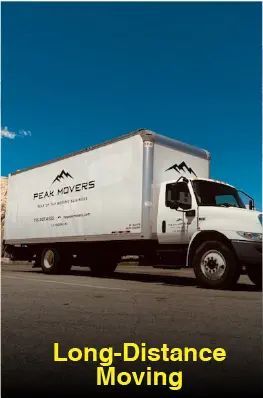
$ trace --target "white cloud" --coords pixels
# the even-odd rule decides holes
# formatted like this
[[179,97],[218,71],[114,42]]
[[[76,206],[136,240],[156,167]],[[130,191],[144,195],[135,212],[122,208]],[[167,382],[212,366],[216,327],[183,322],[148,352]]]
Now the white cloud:
[[9,138],[10,139],[14,139],[16,135],[16,133],[14,132],[9,131],[7,127],[3,127],[5,128],[1,128],[1,137]]
[[4,137],[2,138],[14,139],[16,137],[22,137],[31,136],[31,131],[29,130],[20,130],[16,133],[17,132],[11,131],[7,128],[9,127],[3,127],[5,128],[1,128],[1,138]]

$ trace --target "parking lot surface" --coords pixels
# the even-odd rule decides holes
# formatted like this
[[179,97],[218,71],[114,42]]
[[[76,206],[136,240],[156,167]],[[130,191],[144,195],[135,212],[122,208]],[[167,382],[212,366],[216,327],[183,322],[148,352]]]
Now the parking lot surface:
[[[235,290],[220,291],[198,288],[191,270],[169,270],[131,265],[119,265],[114,275],[109,278],[92,277],[87,268],[73,268],[69,275],[45,275],[38,269],[33,269],[31,264],[10,263],[2,265],[2,365],[3,397],[19,396],[23,393],[31,393],[40,396],[47,394],[85,396],[94,391],[106,396],[115,391],[105,387],[96,387],[96,367],[87,364],[72,363],[67,365],[53,362],[53,342],[59,342],[65,351],[69,347],[93,346],[98,347],[112,346],[118,349],[125,342],[145,343],[153,348],[166,342],[169,346],[208,347],[224,347],[227,351],[227,359],[224,363],[213,365],[185,365],[185,384],[182,394],[192,396],[216,396],[231,391],[233,396],[259,396],[261,392],[260,382],[262,369],[261,364],[261,293],[251,284],[246,276],[242,276]],[[181,393],[163,389],[166,397],[180,395]],[[145,389],[143,395],[153,396],[156,391]],[[133,396],[142,396],[142,390],[136,388]],[[126,394],[131,390],[121,387],[122,394]],[[158,363],[158,369],[162,371],[162,364]],[[178,369],[178,364],[173,365],[174,370]]]

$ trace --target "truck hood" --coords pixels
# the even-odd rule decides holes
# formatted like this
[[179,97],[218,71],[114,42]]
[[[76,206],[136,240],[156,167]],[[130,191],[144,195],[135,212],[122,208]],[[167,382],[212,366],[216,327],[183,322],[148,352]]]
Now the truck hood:
[[257,233],[262,233],[262,226],[260,220],[262,213],[242,208],[226,207],[199,206],[199,225],[201,230],[207,230],[236,231],[241,231]]

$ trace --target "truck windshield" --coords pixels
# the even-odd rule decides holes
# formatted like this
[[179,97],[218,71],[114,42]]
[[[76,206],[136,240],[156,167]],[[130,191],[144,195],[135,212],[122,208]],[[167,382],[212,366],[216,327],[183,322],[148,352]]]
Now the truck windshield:
[[229,207],[234,207],[245,208],[244,204],[240,198],[236,189],[230,186],[219,183],[209,181],[201,180],[195,180],[191,183],[193,183],[193,187],[196,197],[199,206],[206,206]]

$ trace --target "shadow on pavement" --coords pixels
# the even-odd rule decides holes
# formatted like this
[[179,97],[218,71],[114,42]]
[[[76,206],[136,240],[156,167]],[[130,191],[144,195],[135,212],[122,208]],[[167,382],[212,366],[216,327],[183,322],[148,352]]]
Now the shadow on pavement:
[[[86,276],[92,278],[94,278],[120,280],[134,281],[146,283],[153,283],[178,286],[192,286],[198,289],[205,289],[196,285],[196,280],[193,276],[189,275],[190,276],[170,275],[152,274],[145,272],[136,272],[132,271],[130,272],[118,271],[118,267],[114,273],[109,276],[101,276],[93,275],[85,266],[85,269],[73,269],[66,275],[71,276]],[[251,291],[251,292],[262,291],[255,286],[250,284],[243,283],[239,283],[231,289],[225,289],[231,291],[242,291],[246,292]],[[33,268],[35,269],[21,270],[9,270],[10,272],[25,273],[38,274],[42,274],[42,271],[39,269]]]

